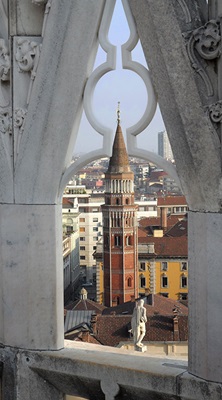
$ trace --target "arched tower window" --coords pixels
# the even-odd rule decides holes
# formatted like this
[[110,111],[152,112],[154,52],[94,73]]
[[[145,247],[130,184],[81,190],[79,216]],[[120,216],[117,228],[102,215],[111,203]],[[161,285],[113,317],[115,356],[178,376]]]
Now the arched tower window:
[[131,244],[131,236],[126,236],[125,240],[126,246],[130,246]]

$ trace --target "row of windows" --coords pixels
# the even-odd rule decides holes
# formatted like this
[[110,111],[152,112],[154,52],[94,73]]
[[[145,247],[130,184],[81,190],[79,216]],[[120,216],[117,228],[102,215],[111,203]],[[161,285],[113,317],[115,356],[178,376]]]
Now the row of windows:
[[[84,241],[87,239],[84,237],[80,237],[79,240],[80,238],[80,242]],[[99,239],[96,235],[94,238],[93,236],[93,241],[98,241]]]
[[[179,293],[179,300],[188,300],[188,293]],[[164,292],[160,292],[160,294],[164,297],[168,298],[169,297],[169,293]]]
[[[121,199],[117,198],[115,200],[115,204],[118,205],[123,205],[123,203],[121,203]],[[111,199],[110,197],[106,197],[106,204],[111,205]],[[126,198],[125,200],[125,204],[128,205],[130,204],[129,198]],[[122,200],[124,200],[123,198]]]
[[[79,222],[85,222],[85,218],[81,218],[83,217],[79,218]],[[93,222],[99,222],[98,219],[99,218],[93,218]]]
[[111,228],[120,227],[124,227],[122,226],[129,227],[133,227],[134,225],[134,221],[133,217],[130,217],[125,219],[120,216],[121,217],[115,216],[113,216],[109,222],[109,218],[104,218],[104,225],[105,227],[109,227],[110,226]]
[[[118,247],[121,246],[122,242],[122,236],[116,235],[114,237],[114,245]],[[125,239],[125,244],[126,246],[130,246],[132,243],[131,244],[132,240],[132,237],[130,236],[126,236]]]
[[[180,267],[181,271],[187,271],[188,269],[188,263],[186,262],[181,262],[181,266]],[[140,262],[139,269],[145,271],[146,269],[146,265],[148,268],[149,264],[149,263],[144,262]],[[161,270],[163,271],[167,271],[168,269],[168,262],[161,262]]]
[[[187,271],[188,269],[188,264],[185,260],[185,262],[181,262],[181,271]],[[168,262],[164,262],[166,261],[162,262],[161,263],[161,270],[163,271],[167,271],[168,269]]]
[[[82,213],[86,213],[93,212],[91,213],[98,212],[101,210],[97,207],[95,208],[90,208],[90,209],[87,207],[88,208],[84,207],[79,207],[79,212]],[[83,220],[82,222],[84,222]]]
[[[162,276],[161,279],[161,288],[169,288],[169,281],[168,277],[164,276]],[[188,287],[188,277],[184,276],[181,276],[180,280],[181,284],[181,288],[185,288],[184,289]],[[140,288],[145,288],[146,286],[146,278],[142,276],[140,278]]]
[[187,212],[188,208],[187,206],[183,206],[179,207],[170,207],[167,209],[168,213],[176,213],[180,212],[184,213]]
[[[85,251],[86,249],[86,247],[84,246],[80,246],[80,251]],[[93,250],[94,252],[97,248],[97,246],[93,246]]]
[[[85,232],[85,227],[80,227],[79,231],[81,232]],[[98,232],[98,227],[93,227],[93,232]]]

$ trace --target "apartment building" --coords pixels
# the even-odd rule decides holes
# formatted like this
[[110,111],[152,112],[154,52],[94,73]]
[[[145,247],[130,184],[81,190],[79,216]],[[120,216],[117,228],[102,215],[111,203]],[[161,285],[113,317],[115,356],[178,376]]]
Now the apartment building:
[[167,132],[165,131],[158,133],[158,154],[164,158],[169,160],[173,160],[174,159],[170,143],[168,137]]

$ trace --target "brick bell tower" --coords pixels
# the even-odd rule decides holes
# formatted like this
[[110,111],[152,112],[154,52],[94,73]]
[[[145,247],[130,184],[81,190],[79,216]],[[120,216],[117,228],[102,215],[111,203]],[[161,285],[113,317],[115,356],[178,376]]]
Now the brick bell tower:
[[117,127],[113,145],[113,150],[108,169],[105,175],[105,203],[102,207],[103,219],[103,254],[104,276],[104,304],[109,307],[129,301],[133,297],[138,297],[138,284],[137,279],[138,259],[137,212],[137,205],[134,204],[134,175],[130,168],[128,157],[120,124],[120,111],[118,107],[117,116]]

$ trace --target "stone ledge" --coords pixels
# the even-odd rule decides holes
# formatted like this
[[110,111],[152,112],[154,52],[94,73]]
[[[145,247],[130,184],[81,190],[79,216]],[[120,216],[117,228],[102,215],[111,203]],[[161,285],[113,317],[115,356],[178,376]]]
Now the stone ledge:
[[[222,385],[205,381],[190,375],[187,371],[187,361],[168,357],[160,358],[148,357],[143,353],[96,345],[69,341],[65,341],[65,348],[57,351],[27,351],[18,349],[6,348],[0,349],[0,361],[10,360],[17,372],[15,379],[16,395],[11,397],[10,400],[17,400],[21,398],[25,400],[40,400],[38,396],[46,391],[48,398],[41,395],[43,399],[61,400],[60,393],[89,398],[104,399],[104,392],[107,399],[134,399],[141,400],[145,398],[163,400],[222,400]],[[42,388],[38,394],[34,394],[32,388]]]

